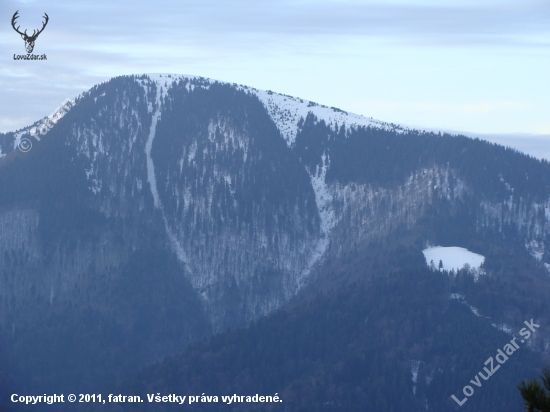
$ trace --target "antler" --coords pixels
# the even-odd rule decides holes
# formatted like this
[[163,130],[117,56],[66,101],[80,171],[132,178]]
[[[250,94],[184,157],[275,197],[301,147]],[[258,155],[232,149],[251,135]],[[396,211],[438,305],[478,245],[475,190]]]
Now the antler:
[[19,29],[20,26],[16,27],[18,28],[15,27],[16,21],[19,16],[18,15],[18,11],[16,11],[13,16],[12,19],[11,23],[14,30],[18,33],[23,36],[27,36],[26,33],[26,29],[24,33],[22,33]]
[[37,33],[36,30],[33,30],[33,32],[32,36],[29,36],[30,39],[36,39],[41,32],[43,31],[47,24],[49,20],[49,15],[48,17],[47,13],[44,13],[45,22],[43,22],[43,26]]

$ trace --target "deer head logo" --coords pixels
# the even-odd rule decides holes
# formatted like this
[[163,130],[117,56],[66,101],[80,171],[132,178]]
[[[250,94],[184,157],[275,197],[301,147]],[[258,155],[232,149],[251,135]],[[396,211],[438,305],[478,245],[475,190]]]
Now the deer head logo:
[[48,14],[44,13],[44,18],[45,20],[41,29],[37,30],[33,30],[33,35],[27,35],[27,29],[22,33],[19,29],[20,26],[15,26],[18,15],[18,11],[13,15],[11,23],[13,28],[17,33],[21,35],[22,38],[25,42],[25,46],[28,53],[32,53],[34,48],[35,42],[40,33],[44,30],[49,20]]

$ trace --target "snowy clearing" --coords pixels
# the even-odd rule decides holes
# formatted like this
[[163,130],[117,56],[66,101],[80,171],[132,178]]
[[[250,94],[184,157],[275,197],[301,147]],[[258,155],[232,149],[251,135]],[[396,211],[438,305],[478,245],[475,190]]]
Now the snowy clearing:
[[453,270],[457,271],[463,268],[466,263],[472,268],[479,268],[486,258],[482,255],[474,253],[462,247],[450,247],[434,246],[423,250],[424,255],[428,266],[433,262],[436,268],[439,268],[439,262],[441,261],[443,265],[442,269],[448,271]]

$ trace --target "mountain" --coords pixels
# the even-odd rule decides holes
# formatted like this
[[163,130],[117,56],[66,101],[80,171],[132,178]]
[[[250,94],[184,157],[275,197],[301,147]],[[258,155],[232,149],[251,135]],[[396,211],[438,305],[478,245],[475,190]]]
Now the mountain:
[[[456,395],[505,339],[532,319],[541,326],[526,344],[523,366],[508,367],[506,388],[480,390],[464,407],[490,410],[497,398],[501,409],[513,410],[515,383],[546,361],[550,339],[548,295],[549,291],[550,163],[478,139],[417,131],[363,117],[298,98],[198,77],[166,74],[116,77],[78,96],[72,104],[25,129],[0,135],[0,332],[6,381],[19,392],[93,393],[118,383],[127,389],[176,390],[163,377],[180,362],[198,382],[210,382],[209,390],[257,388],[284,392],[296,411],[307,406],[295,401],[304,390],[311,402],[325,400],[327,410],[380,408],[393,398],[392,389],[407,393],[391,404],[395,411],[412,404],[432,410],[449,410],[450,394]],[[241,376],[232,370],[217,387],[208,375],[226,368],[233,349],[252,339],[268,339],[268,343],[246,350],[252,356],[281,358],[274,346],[277,338],[303,343],[283,359],[292,365],[273,376],[265,372],[272,364],[261,359],[248,365],[241,354],[235,365],[248,371]],[[428,268],[421,252],[430,245],[462,247],[484,256],[483,268],[450,273]],[[358,356],[366,366],[379,361],[379,366],[345,381],[345,366]],[[393,379],[360,396],[349,393],[390,371]],[[134,372],[178,352],[180,357],[153,368],[150,382]],[[390,319],[359,331],[362,320],[358,313]],[[318,382],[318,391],[342,386],[327,399],[316,396],[311,382]],[[220,351],[219,362],[189,362],[189,356],[207,357]],[[328,342],[310,361],[304,353],[318,341]],[[306,337],[301,330],[312,321],[320,332]],[[467,340],[452,340],[453,331],[474,340],[475,351]],[[370,335],[390,336],[382,346]],[[418,383],[418,373],[427,373],[426,386]],[[25,138],[33,144],[29,151],[20,150]],[[396,304],[376,310],[387,299]],[[346,361],[346,347],[356,347]],[[197,343],[215,333],[213,340]],[[270,335],[264,328],[280,331]]]

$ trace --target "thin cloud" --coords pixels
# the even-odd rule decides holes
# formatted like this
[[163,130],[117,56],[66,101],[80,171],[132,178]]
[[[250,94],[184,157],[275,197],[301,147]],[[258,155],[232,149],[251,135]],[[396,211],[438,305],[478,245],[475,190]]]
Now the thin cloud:
[[[341,81],[340,75],[359,80],[353,87],[374,86],[361,79],[368,65],[369,75],[392,80],[387,85],[399,84],[400,70],[406,70],[411,83],[431,75],[421,73],[439,64],[432,61],[424,68],[417,64],[412,69],[405,59],[418,59],[439,54],[443,48],[455,51],[458,57],[465,50],[502,50],[515,53],[531,53],[530,58],[550,46],[550,2],[534,0],[444,0],[386,0],[382,1],[318,0],[283,0],[276,2],[261,0],[187,0],[135,1],[131,3],[113,0],[86,0],[71,2],[6,0],[0,5],[0,46],[7,53],[0,57],[0,85],[2,89],[0,130],[8,131],[16,124],[24,126],[29,116],[35,119],[48,114],[51,109],[67,98],[73,97],[97,83],[117,75],[150,72],[174,72],[194,74],[270,88],[274,78],[290,94],[299,94],[304,81],[299,79],[300,71],[309,71],[306,82],[331,78],[333,83]],[[10,62],[12,53],[24,53],[24,44],[9,23],[14,11],[19,9],[21,25],[30,29],[40,24],[44,11],[50,15],[50,22],[36,43],[35,54],[48,53],[48,62]],[[389,92],[400,102],[412,100],[395,86]],[[478,88],[481,70],[465,69],[472,73],[472,87]],[[501,67],[500,57],[484,66]],[[464,65],[472,65],[472,55],[464,57]],[[331,105],[333,97],[318,97]],[[498,96],[493,99],[515,99],[515,96]],[[469,110],[487,110],[487,107],[473,107]],[[475,99],[492,99],[487,95]],[[453,94],[451,83],[448,95]]]
[[[538,1],[481,2],[477,4],[449,1],[438,4],[419,2],[398,3],[325,1],[317,3],[289,1],[270,2],[253,0],[219,1],[189,1],[184,3],[167,0],[156,2],[153,6],[149,1],[119,2],[103,1],[71,2],[61,5],[57,2],[47,1],[40,3],[40,8],[51,10],[50,15],[55,16],[55,30],[59,30],[71,41],[75,35],[80,41],[119,44],[132,41],[173,44],[176,49],[178,44],[190,40],[194,42],[206,42],[228,36],[249,35],[249,42],[254,42],[254,35],[295,36],[340,35],[370,36],[391,39],[395,41],[430,43],[437,45],[451,45],[501,43],[514,44],[519,36],[521,43],[531,42],[535,45],[549,35],[550,3]],[[36,3],[24,6],[36,14]],[[2,26],[0,33],[8,31],[10,27]],[[18,6],[17,2],[11,1],[12,10]],[[37,15],[34,19],[39,20],[42,15]]]

